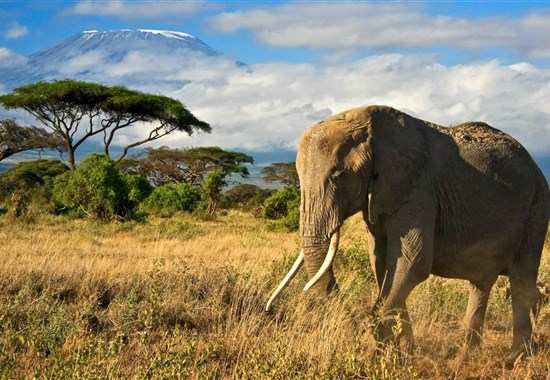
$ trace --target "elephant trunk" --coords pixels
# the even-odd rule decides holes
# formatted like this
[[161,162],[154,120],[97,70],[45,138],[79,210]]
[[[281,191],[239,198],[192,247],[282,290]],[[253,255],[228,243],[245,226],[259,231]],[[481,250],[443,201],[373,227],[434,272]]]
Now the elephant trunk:
[[304,258],[304,262],[306,270],[310,279],[304,288],[304,292],[312,288],[318,293],[324,295],[330,294],[337,286],[332,267],[333,261],[338,248],[340,233],[339,229],[333,233],[329,242],[317,243],[312,239],[305,238],[303,248]]
[[319,293],[323,295],[327,295],[337,288],[337,286],[332,269],[332,263],[338,248],[340,233],[339,228],[331,237],[329,244],[311,244],[304,246],[293,266],[285,277],[272,294],[266,305],[265,312],[271,312],[273,303],[279,296],[282,291],[292,279],[305,261],[306,270],[310,278],[309,282],[304,286],[304,291],[308,290],[313,287]]

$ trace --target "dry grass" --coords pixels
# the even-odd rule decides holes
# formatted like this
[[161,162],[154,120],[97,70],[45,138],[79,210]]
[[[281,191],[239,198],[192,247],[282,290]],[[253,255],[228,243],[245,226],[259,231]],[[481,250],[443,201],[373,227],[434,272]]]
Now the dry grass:
[[[503,278],[493,290],[487,318],[483,351],[468,351],[464,345],[464,333],[461,323],[467,299],[466,284],[460,281],[431,278],[416,289],[409,300],[417,341],[417,349],[412,357],[401,357],[391,350],[375,356],[375,344],[369,333],[367,314],[376,294],[368,263],[365,234],[359,218],[355,217],[346,225],[335,270],[341,287],[340,295],[321,301],[299,291],[305,282],[305,274],[298,276],[276,305],[275,314],[267,315],[261,310],[272,289],[287,271],[298,252],[299,240],[296,234],[271,231],[264,223],[246,214],[232,212],[213,221],[198,221],[187,216],[151,220],[147,223],[103,224],[88,221],[43,217],[32,223],[13,223],[0,216],[0,378],[261,378],[478,379],[549,379],[550,358],[550,304],[542,308],[536,327],[540,349],[517,363],[509,362],[507,348],[511,342],[511,307],[506,295],[506,282]],[[540,275],[542,282],[550,285],[550,257],[546,250]]]

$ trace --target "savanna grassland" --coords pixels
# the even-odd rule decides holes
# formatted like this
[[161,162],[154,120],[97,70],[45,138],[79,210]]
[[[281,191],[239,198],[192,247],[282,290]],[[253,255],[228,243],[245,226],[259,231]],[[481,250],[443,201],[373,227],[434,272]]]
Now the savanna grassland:
[[[335,267],[341,290],[338,295],[322,301],[301,292],[307,276],[302,271],[276,303],[273,315],[264,314],[263,307],[272,290],[287,272],[299,250],[298,234],[279,231],[245,213],[232,211],[212,221],[199,220],[187,215],[150,219],[146,222],[105,223],[62,217],[38,216],[31,221],[14,222],[0,215],[0,378],[13,379],[122,379],[126,378],[285,379],[343,379],[348,378],[391,379],[547,379],[550,375],[550,306],[547,302],[542,308],[535,326],[539,347],[532,354],[514,362],[509,358],[507,349],[511,343],[511,302],[507,294],[507,279],[501,278],[493,289],[487,315],[483,350],[466,350],[462,322],[467,300],[467,283],[433,277],[415,289],[408,302],[415,329],[417,348],[412,356],[401,357],[390,349],[375,356],[375,344],[369,332],[368,314],[376,295],[367,255],[365,234],[359,217],[352,218],[345,226]],[[548,238],[539,279],[546,287],[550,286],[550,254]]]

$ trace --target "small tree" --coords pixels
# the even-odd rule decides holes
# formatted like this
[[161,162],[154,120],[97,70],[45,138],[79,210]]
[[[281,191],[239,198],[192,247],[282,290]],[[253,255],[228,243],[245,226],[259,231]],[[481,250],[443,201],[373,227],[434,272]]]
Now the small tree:
[[64,148],[63,140],[57,136],[41,128],[33,126],[23,127],[13,120],[0,120],[0,161],[17,153],[30,150],[41,150],[45,149],[62,151]]
[[139,123],[144,128],[149,128],[145,136],[123,146],[122,152],[116,160],[121,161],[131,148],[156,140],[176,131],[187,132],[190,136],[194,131],[210,132],[210,126],[205,122],[198,119],[179,101],[162,95],[146,94],[119,86],[108,87],[104,85],[67,79],[50,82],[38,82],[13,89],[13,93],[0,96],[0,104],[7,109],[22,109],[34,116],[62,140],[68,155],[68,164],[71,169],[75,169],[75,151],[88,139],[99,134],[103,136],[104,151],[106,156],[110,157],[110,147],[119,131]]
[[232,174],[237,174],[244,178],[249,176],[248,168],[242,164],[253,164],[254,158],[241,152],[225,151],[218,147],[198,147],[185,150],[183,157],[191,173],[195,173],[197,181],[203,181],[207,173],[214,171],[219,171],[224,178]]
[[298,174],[296,168],[295,162],[290,162],[286,163],[273,163],[261,169],[262,178],[265,182],[269,183],[273,183],[277,182],[286,185],[290,185],[299,188],[300,184]]
[[226,176],[220,170],[216,170],[209,173],[205,179],[202,187],[204,196],[207,202],[208,206],[208,213],[213,216],[217,210],[221,196],[223,188],[227,185]]

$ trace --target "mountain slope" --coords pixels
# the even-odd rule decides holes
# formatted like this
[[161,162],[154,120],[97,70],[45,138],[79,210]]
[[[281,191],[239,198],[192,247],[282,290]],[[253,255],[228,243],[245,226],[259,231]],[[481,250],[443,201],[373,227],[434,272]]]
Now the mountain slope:
[[0,82],[6,90],[25,84],[43,80],[70,78],[128,85],[133,85],[156,81],[164,82],[171,81],[177,82],[180,86],[190,81],[185,78],[173,76],[174,68],[184,68],[202,61],[230,60],[225,55],[206,44],[194,36],[181,32],[150,30],[116,30],[112,31],[89,31],[70,37],[51,47],[27,57],[27,62],[18,66],[0,69]]

